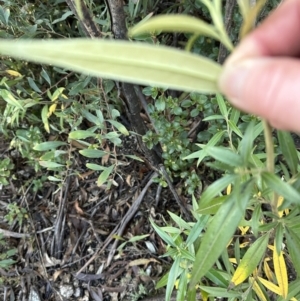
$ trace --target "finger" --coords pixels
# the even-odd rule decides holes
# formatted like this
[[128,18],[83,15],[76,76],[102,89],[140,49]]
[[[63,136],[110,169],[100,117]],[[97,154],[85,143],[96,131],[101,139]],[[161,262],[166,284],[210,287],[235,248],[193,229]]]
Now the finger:
[[300,0],[287,0],[278,8],[256,29],[244,39],[231,56],[226,63],[227,65],[246,58],[262,56],[292,56],[296,57],[300,55],[300,39],[298,38],[300,30]]
[[219,85],[221,90],[229,99],[232,104],[242,110],[262,117],[268,120],[275,128],[300,132],[300,61],[295,59],[283,58],[258,58],[254,59],[249,59],[239,63],[232,67],[225,69],[220,78]]

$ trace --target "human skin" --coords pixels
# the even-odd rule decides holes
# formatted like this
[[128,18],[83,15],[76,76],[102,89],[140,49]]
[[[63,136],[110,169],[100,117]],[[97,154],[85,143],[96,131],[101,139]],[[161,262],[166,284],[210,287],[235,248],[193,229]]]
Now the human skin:
[[224,68],[219,80],[219,87],[233,105],[246,112],[260,116],[269,121],[271,125],[279,129],[295,131],[300,133],[300,0],[287,0],[278,8],[256,29],[245,38],[243,40],[225,63]]

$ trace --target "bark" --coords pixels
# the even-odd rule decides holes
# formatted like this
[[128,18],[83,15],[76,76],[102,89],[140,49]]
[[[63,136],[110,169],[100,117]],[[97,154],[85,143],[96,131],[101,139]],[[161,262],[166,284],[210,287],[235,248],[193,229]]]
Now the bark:
[[83,16],[83,18],[80,18],[76,9],[76,5],[74,0],[66,0],[66,2],[69,7],[72,11],[77,17],[83,30],[88,37],[95,38],[101,37],[102,35],[101,31],[96,23],[93,21],[92,16],[85,3],[83,0],[80,1],[81,8]]
[[[225,10],[225,17],[224,19],[226,32],[229,34],[231,30],[233,21],[232,19],[233,15],[233,12],[236,4],[236,0],[228,0],[226,1]],[[219,50],[218,58],[218,62],[221,64],[223,64],[226,59],[226,58],[228,55],[228,51],[226,47],[222,44],[221,43]]]
[[[128,118],[135,132],[138,134],[137,137],[139,145],[146,158],[152,166],[157,167],[161,163],[160,154],[154,150],[149,150],[143,142],[141,137],[146,134],[147,130],[148,130],[140,114],[140,109],[141,107],[139,98],[135,90],[134,85],[126,83],[122,83],[121,86],[123,97],[124,102],[126,103]],[[109,8],[111,19],[112,27],[112,31],[114,35],[115,39],[122,40],[127,40],[126,18],[123,6],[123,0],[106,0]]]

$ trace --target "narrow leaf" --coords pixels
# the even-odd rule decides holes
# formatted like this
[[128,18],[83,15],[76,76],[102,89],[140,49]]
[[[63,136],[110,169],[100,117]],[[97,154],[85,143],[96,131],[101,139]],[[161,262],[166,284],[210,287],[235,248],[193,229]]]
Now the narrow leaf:
[[210,205],[210,204],[214,197],[218,196],[228,185],[234,182],[234,181],[237,177],[237,175],[232,174],[230,175],[226,175],[222,177],[209,186],[203,193],[201,197],[200,198],[198,211],[205,208]]
[[42,92],[38,87],[34,81],[31,77],[27,77],[28,82],[30,86],[34,91],[38,93],[42,93]]
[[210,296],[228,298],[235,298],[240,297],[240,293],[239,292],[229,291],[225,288],[212,287],[208,286],[202,286],[201,284],[200,289],[208,293],[209,295]]
[[254,279],[253,277],[249,277],[250,284],[252,285],[253,289],[258,296],[261,301],[268,301],[265,296],[264,293],[258,284]]
[[49,133],[50,133],[50,130],[48,118],[48,112],[49,108],[48,105],[44,105],[42,110],[41,115],[45,130]]
[[243,162],[241,157],[239,155],[228,149],[223,147],[219,147],[207,146],[203,148],[207,153],[215,159],[230,166],[236,167],[237,166],[241,166]]
[[39,161],[39,163],[40,165],[49,169],[57,168],[59,167],[63,167],[64,165],[56,163],[57,162],[45,161]]
[[278,250],[275,243],[273,251],[273,261],[275,273],[279,288],[280,288],[280,295],[286,298],[288,293],[288,283],[287,270],[282,250]]
[[204,57],[168,47],[123,41],[114,41],[94,39],[77,39],[49,40],[34,40],[30,41],[26,40],[1,40],[0,47],[0,54],[12,57],[45,64],[49,64],[79,72],[92,76],[108,78],[128,82],[146,85],[171,88],[179,90],[212,93],[218,92],[217,80],[221,72],[221,66],[211,60]]
[[181,259],[178,255],[172,265],[168,279],[166,291],[166,295],[165,299],[166,301],[170,301],[172,292],[173,291],[176,280],[180,274],[180,263]]
[[242,283],[254,270],[258,265],[266,251],[269,239],[269,233],[267,234],[262,236],[255,241],[250,247],[245,254],[242,259],[231,280],[231,285],[229,286],[236,286]]
[[106,120],[110,123],[115,127],[117,128],[119,132],[126,136],[130,135],[129,134],[128,130],[125,127],[125,126],[118,122],[114,120]]
[[263,172],[262,174],[262,178],[266,185],[266,186],[270,188],[278,194],[282,196],[291,203],[293,203],[300,204],[300,195],[298,191],[290,185],[287,183],[283,181],[274,174],[272,173],[267,172]]
[[297,277],[300,277],[300,263],[299,256],[300,244],[300,240],[298,236],[292,231],[289,228],[288,230],[285,234],[285,238],[286,236],[288,250],[293,263],[294,268],[295,268],[297,275]]
[[106,167],[98,165],[99,164],[87,163],[86,166],[87,167],[92,170],[98,171],[102,171],[105,170]]
[[236,229],[240,221],[243,216],[249,199],[251,194],[252,185],[248,182],[239,189],[236,187],[235,193],[229,196],[228,200],[222,205],[210,223],[203,237],[199,250],[197,251],[196,258],[192,272],[192,277],[190,283],[190,287],[194,287],[209,270],[222,253]]
[[150,220],[151,224],[154,229],[159,236],[169,245],[174,247],[175,249],[176,247],[176,245],[172,238],[165,232],[161,230],[161,228],[156,225],[152,220],[151,218]]
[[258,280],[268,289],[278,295],[282,294],[281,293],[281,291],[279,287],[273,283],[271,283],[271,282],[260,277],[258,277]]
[[223,116],[223,117],[227,119],[228,115],[228,112],[227,107],[225,103],[224,98],[219,94],[217,94],[216,97],[217,101],[220,111]]
[[45,142],[35,145],[33,148],[34,150],[39,151],[44,151],[56,149],[58,147],[63,145],[67,145],[67,143],[60,141],[47,141],[49,142]]
[[129,31],[129,36],[137,36],[145,33],[166,32],[180,32],[196,34],[203,35],[219,39],[219,35],[214,26],[211,25],[197,18],[185,15],[173,15],[169,14],[171,15],[166,15],[154,17],[146,21],[142,21],[131,29]]
[[99,158],[103,157],[103,156],[108,154],[107,152],[99,150],[93,149],[83,149],[85,150],[80,150],[79,153],[84,156],[90,158]]
[[15,98],[11,93],[11,92],[5,89],[1,89],[0,92],[1,97],[9,104],[13,106],[17,107],[23,110],[24,109],[21,103],[17,100]]
[[69,134],[69,138],[72,139],[76,140],[80,139],[89,138],[87,137],[92,137],[96,136],[96,134],[90,131],[80,130],[76,130],[78,131],[74,131],[70,133]]
[[294,175],[298,172],[297,171],[299,161],[298,157],[297,152],[293,138],[292,138],[290,133],[282,131],[277,131],[277,134],[280,148],[289,168],[293,176]]
[[99,176],[97,181],[97,185],[100,186],[104,184],[107,180],[109,176],[113,170],[114,169],[114,165],[110,166],[104,169],[100,175]]

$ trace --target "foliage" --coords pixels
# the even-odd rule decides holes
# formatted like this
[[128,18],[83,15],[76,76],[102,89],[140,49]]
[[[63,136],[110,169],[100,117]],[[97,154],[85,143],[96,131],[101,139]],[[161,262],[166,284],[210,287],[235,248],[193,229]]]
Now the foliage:
[[0,162],[0,184],[4,185],[8,185],[9,183],[7,179],[10,177],[10,173],[14,166],[15,165],[11,162],[10,158],[6,158]]
[[[47,16],[42,9],[26,3],[24,12],[18,19],[5,6],[1,7],[0,18],[4,38],[23,37],[18,41],[0,41],[1,54],[56,66],[57,67],[26,65],[8,58],[3,59],[3,77],[1,81],[1,130],[6,136],[13,134],[11,145],[38,171],[47,169],[47,178],[61,185],[66,174],[79,172],[74,167],[78,153],[87,159],[86,166],[99,173],[98,185],[110,189],[114,182],[114,176],[122,162],[116,149],[122,146],[124,136],[132,134],[121,121],[122,107],[117,87],[111,79],[96,80],[92,75],[148,85],[143,91],[150,102],[147,107],[153,128],[143,139],[150,149],[159,144],[163,150],[164,164],[172,178],[183,178],[188,195],[194,194],[192,202],[194,221],[186,221],[172,212],[166,226],[159,226],[152,220],[152,226],[167,246],[167,255],[173,259],[172,267],[157,284],[157,289],[166,285],[166,301],[170,300],[173,289],[177,289],[177,300],[195,300],[198,292],[205,301],[220,297],[230,300],[270,300],[270,293],[276,295],[276,300],[300,299],[300,290],[297,280],[291,282],[288,277],[290,261],[298,279],[300,271],[298,252],[300,247],[299,220],[300,181],[299,176],[299,154],[289,133],[278,131],[275,138],[267,123],[254,116],[243,114],[231,107],[221,95],[203,95],[218,92],[217,79],[223,67],[214,62],[220,41],[231,51],[239,33],[242,37],[250,31],[263,1],[258,1],[258,6],[251,11],[248,1],[240,1],[241,15],[234,14],[234,22],[242,22],[240,33],[233,31],[230,36],[224,31],[222,1],[201,0],[194,3],[187,1],[180,4],[184,12],[192,14],[199,8],[205,21],[184,15],[172,15],[149,18],[149,10],[155,8],[154,1],[130,1],[125,8],[128,14],[128,25],[134,25],[141,20],[129,33],[134,40],[146,42],[140,43],[79,39],[40,41],[25,41],[29,37],[76,37],[74,19],[69,18],[72,14],[56,2],[56,10]],[[181,47],[193,53],[150,44],[169,44],[167,32],[184,32]],[[199,118],[210,125],[198,133],[193,142],[189,134],[191,121]],[[6,218],[11,223],[15,218],[21,224],[27,213],[12,203]],[[97,15],[96,19],[107,36],[111,35],[106,15],[101,13],[100,5],[93,8]],[[201,173],[202,168],[214,174],[213,180],[199,196],[198,188],[205,179]],[[176,97],[169,94],[167,88],[189,91]],[[86,74],[79,75],[69,71],[69,69]],[[10,10],[18,10],[12,4]],[[171,7],[166,13],[174,12]],[[9,163],[3,163],[8,170]],[[10,175],[4,170],[4,177]],[[81,149],[74,154],[74,149]]]
[[[15,262],[16,261],[11,258],[12,257],[17,253],[17,249],[9,249],[11,250],[2,251],[2,253],[0,253],[0,268],[4,269],[8,269],[9,267],[15,263]],[[5,241],[2,233],[0,233],[0,246],[2,247],[6,245],[6,243]],[[0,277],[0,284],[1,282],[2,281]]]
[[14,222],[16,222],[21,226],[24,220],[28,218],[28,214],[26,209],[19,206],[15,203],[11,203],[10,205],[9,203],[7,207],[8,213],[9,214],[5,215],[5,218],[11,226]]

